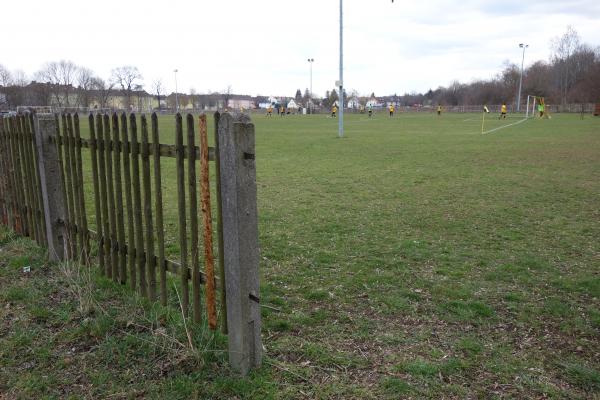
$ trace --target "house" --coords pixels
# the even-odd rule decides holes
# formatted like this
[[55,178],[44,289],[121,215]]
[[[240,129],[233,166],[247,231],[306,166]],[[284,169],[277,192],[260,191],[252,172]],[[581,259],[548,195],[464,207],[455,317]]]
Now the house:
[[359,109],[361,104],[360,105],[360,100],[356,97],[351,97],[347,102],[347,108],[352,109]]
[[248,95],[235,95],[231,94],[229,98],[227,103],[227,107],[231,109],[254,109],[255,105],[252,97]]
[[366,105],[367,107],[378,108],[383,108],[384,106],[384,105],[380,100],[375,97],[371,97],[367,102]]
[[296,100],[292,99],[288,102],[287,107],[287,109],[294,110],[298,110],[299,106],[298,105],[295,101]]

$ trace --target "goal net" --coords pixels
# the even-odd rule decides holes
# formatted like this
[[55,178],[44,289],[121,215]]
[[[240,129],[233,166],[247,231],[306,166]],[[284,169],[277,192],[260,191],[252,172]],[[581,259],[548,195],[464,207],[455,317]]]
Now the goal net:
[[536,113],[536,106],[538,103],[538,96],[528,95],[527,97],[526,118],[531,118],[535,117]]
[[526,119],[529,118],[537,117],[541,118],[550,119],[551,117],[549,110],[549,108],[545,102],[545,98],[539,96],[527,95],[527,102]]

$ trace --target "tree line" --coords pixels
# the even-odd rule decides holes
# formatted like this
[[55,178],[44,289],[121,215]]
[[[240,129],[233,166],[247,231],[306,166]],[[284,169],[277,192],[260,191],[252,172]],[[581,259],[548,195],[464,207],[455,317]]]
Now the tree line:
[[89,68],[77,65],[73,61],[63,60],[45,63],[42,68],[33,75],[32,79],[27,79],[26,75],[20,70],[12,72],[0,64],[0,86],[2,90],[0,97],[0,104],[12,109],[18,105],[43,106],[53,104],[60,108],[81,107],[87,107],[94,102],[103,108],[107,107],[108,100],[111,94],[118,90],[127,100],[129,105],[134,92],[143,90],[142,81],[143,77],[136,66],[122,66],[112,69],[110,78],[106,80],[98,76]]
[[[89,68],[77,65],[71,61],[62,60],[47,63],[28,80],[22,71],[10,71],[0,64],[0,108],[14,108],[19,105],[39,106],[54,105],[60,108],[89,107],[92,103],[103,108],[108,108],[109,97],[118,92],[130,107],[135,92],[145,94],[142,75],[137,67],[128,65],[114,68],[108,79],[102,79]],[[538,60],[523,70],[522,96],[533,95],[545,97],[548,103],[559,104],[600,102],[600,47],[594,48],[582,42],[578,34],[572,27],[568,27],[566,33],[551,40],[551,55],[548,61]],[[403,95],[390,95],[382,97],[383,102],[393,102],[400,105],[469,105],[515,103],[521,71],[517,64],[506,62],[500,72],[491,79],[483,79],[465,83],[454,81],[447,86],[441,86],[423,93],[407,93]],[[303,94],[299,88],[294,97],[297,103],[307,105],[312,101],[313,106],[329,108],[339,99],[335,89],[326,92],[325,97],[315,97],[306,89]],[[163,82],[159,79],[151,83],[151,93],[161,104],[161,98],[165,98]],[[364,105],[376,96],[373,92],[370,96],[360,95],[354,89],[344,95],[347,100],[354,98]],[[219,95],[226,104],[232,95],[230,85],[222,94],[214,93],[207,97]],[[264,101],[265,96],[257,96],[256,103]],[[190,98],[198,97],[193,90]],[[187,94],[179,94],[183,101]],[[211,98],[209,102],[219,103]]]
[[[589,45],[581,42],[579,35],[572,27],[568,27],[566,33],[551,40],[551,55],[548,61],[538,60],[523,70],[522,97],[529,95],[545,97],[547,103],[565,105],[571,103],[600,103],[600,47],[593,48]],[[401,96],[395,96],[400,104],[405,105],[423,104],[464,105],[499,104],[504,102],[511,104],[516,102],[521,71],[520,66],[506,61],[503,68],[494,78],[486,80],[478,80],[468,83],[453,82],[447,86],[441,86],[434,90],[431,89],[425,93],[408,93]]]

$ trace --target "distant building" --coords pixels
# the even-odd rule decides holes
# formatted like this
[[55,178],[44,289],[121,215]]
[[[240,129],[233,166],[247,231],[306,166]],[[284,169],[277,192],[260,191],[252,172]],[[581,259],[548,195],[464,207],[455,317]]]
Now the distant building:
[[347,101],[347,108],[352,109],[356,109],[360,108],[360,101],[357,97],[353,97]]

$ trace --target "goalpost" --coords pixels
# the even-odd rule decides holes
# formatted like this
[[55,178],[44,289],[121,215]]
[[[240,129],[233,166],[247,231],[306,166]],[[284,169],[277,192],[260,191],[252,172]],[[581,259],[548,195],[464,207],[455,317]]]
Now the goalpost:
[[526,118],[530,118],[535,117],[536,113],[536,108],[538,96],[528,95],[527,97]]
[[[545,98],[540,96],[527,95],[527,107],[526,114],[525,118],[533,118],[537,116],[541,118],[551,119],[551,114],[550,116],[549,108],[545,102]],[[541,106],[541,112],[538,116],[538,106]]]

